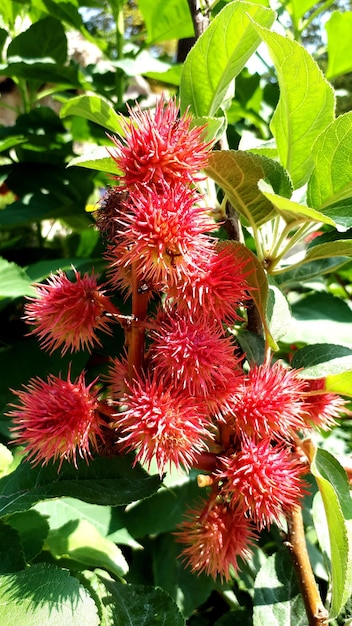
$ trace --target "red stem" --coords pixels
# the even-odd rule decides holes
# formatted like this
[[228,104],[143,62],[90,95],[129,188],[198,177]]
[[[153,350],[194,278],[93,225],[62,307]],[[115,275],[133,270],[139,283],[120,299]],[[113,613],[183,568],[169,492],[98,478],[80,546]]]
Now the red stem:
[[140,290],[140,281],[137,274],[135,262],[132,266],[132,319],[126,333],[126,342],[128,346],[128,362],[129,376],[130,380],[137,374],[141,373],[144,365],[145,347],[145,322],[147,314],[147,310],[150,293]]
[[297,506],[286,516],[288,527],[287,540],[285,544],[288,548],[290,552],[292,561],[297,577],[304,602],[308,620],[310,626],[324,626],[328,624],[328,612],[325,608],[322,603],[317,585],[313,574],[306,544],[301,507]]

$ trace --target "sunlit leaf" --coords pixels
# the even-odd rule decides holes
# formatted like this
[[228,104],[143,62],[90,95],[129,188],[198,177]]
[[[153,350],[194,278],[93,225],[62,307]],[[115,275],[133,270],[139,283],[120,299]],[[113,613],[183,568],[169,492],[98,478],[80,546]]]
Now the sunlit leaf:
[[[314,167],[308,186],[307,198],[310,205],[324,213],[326,208],[343,203],[348,206],[351,213],[352,201],[352,111],[339,117],[323,131],[314,144],[312,151]],[[336,221],[340,223],[337,215]]]
[[69,115],[76,115],[92,121],[98,124],[108,130],[118,133],[119,135],[123,135],[120,119],[118,115],[107,101],[99,95],[82,95],[69,99],[63,106],[60,112],[60,117],[65,117]]
[[311,458],[311,472],[315,476],[323,502],[329,530],[332,590],[330,618],[334,618],[339,614],[352,592],[352,503],[346,474],[336,458],[325,450],[317,449]]
[[296,224],[300,222],[315,222],[329,224],[335,226],[335,221],[316,210],[298,203],[289,199],[267,191],[266,187],[263,181],[259,181],[258,186],[261,192],[272,204],[280,215],[284,218],[287,223],[293,222]]
[[51,531],[47,539],[47,545],[54,557],[58,559],[63,558],[71,559],[88,567],[101,567],[109,571],[115,576],[120,577],[127,573],[128,569],[127,563],[120,549],[110,540],[102,536],[96,528],[86,520],[71,520],[61,527]]
[[83,155],[73,158],[68,164],[68,166],[77,166],[108,173],[116,176],[121,173],[118,169],[116,163],[109,154],[107,148],[104,146],[96,146]]
[[325,343],[319,343],[312,345],[308,345],[299,350],[295,353],[291,363],[292,367],[299,369],[303,368],[300,375],[305,378],[321,378],[342,373],[352,369],[352,351],[349,347]]
[[264,28],[256,26],[257,31],[267,45],[277,73],[280,87],[280,98],[271,122],[271,129],[276,141],[281,163],[288,171],[291,177],[295,188],[302,186],[308,179],[313,167],[313,156],[312,145],[318,136],[334,118],[335,99],[333,89],[324,77],[320,69],[311,56],[302,46],[295,41]]
[[290,556],[288,550],[281,550],[268,558],[260,570],[256,578],[254,588],[253,626],[292,626],[306,626],[307,622],[307,618],[302,597],[300,593],[295,572],[293,568]]
[[350,42],[350,37],[352,29],[352,11],[346,11],[342,12],[338,11],[334,11],[325,25],[327,36],[328,63],[326,75],[329,80],[345,73],[352,71],[352,54]]
[[291,195],[292,189],[287,173],[278,163],[264,156],[241,151],[227,150],[229,151],[214,151],[210,156],[205,172],[223,189],[236,211],[250,224],[260,225],[275,216],[276,212],[272,204],[261,192],[258,188],[258,181],[264,178],[268,180],[275,191],[284,195]]
[[0,257],[0,298],[8,297],[13,298],[26,295],[34,295],[34,289],[31,285],[31,281],[24,270],[19,266]]
[[100,622],[95,603],[83,586],[79,584],[78,580],[70,575],[68,571],[46,563],[38,563],[27,569],[19,572],[0,576],[0,615],[1,623],[7,626],[14,626],[32,624],[42,624],[46,626],[57,626],[61,624],[67,626],[99,626]]
[[148,44],[166,41],[173,39],[180,39],[194,36],[194,30],[189,7],[186,0],[153,0],[153,3],[148,0],[139,0],[138,7],[141,12],[147,28],[148,35],[147,40]]
[[275,17],[274,12],[259,5],[255,5],[251,3],[234,1],[227,5],[219,12],[210,25],[200,37],[186,58],[180,84],[180,93],[181,107],[183,111],[190,105],[193,114],[197,116],[214,116],[223,104],[224,98],[229,87],[235,77],[241,70],[260,42],[260,38],[255,31],[247,15],[251,16],[259,24],[270,27]]

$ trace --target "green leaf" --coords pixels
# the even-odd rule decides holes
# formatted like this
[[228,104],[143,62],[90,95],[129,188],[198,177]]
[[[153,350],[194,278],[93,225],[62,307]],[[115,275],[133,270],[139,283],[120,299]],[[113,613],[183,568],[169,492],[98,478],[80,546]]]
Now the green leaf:
[[11,465],[13,461],[13,455],[12,453],[4,444],[0,443],[0,477],[8,472]]
[[352,11],[340,12],[335,10],[325,25],[327,33],[328,64],[326,74],[327,78],[330,80],[342,74],[352,71],[352,56],[350,42],[350,35],[352,28]]
[[250,224],[260,225],[271,219],[276,212],[272,204],[261,192],[258,188],[258,180],[267,179],[276,192],[291,196],[292,190],[286,171],[277,163],[266,157],[248,152],[229,150],[227,151],[214,151],[210,156],[205,172],[223,189],[234,208]]
[[292,15],[293,13],[294,24],[298,24],[300,18],[313,7],[316,5],[316,0],[290,0],[289,5],[291,5]]
[[[0,574],[15,572],[25,569],[26,565],[21,540],[18,531],[5,524],[0,521]],[[0,622],[1,620],[1,604],[0,606]]]
[[13,147],[21,144],[27,141],[26,137],[22,135],[11,135],[13,136],[9,136],[4,139],[0,141],[0,151],[3,152],[8,150]]
[[351,146],[352,138],[352,111],[339,117],[324,130],[313,145],[313,152],[314,168],[308,186],[307,196],[309,205],[323,212],[331,205],[342,203],[346,206],[352,207],[352,150]]
[[305,263],[299,264],[292,266],[287,266],[287,269],[283,270],[278,273],[274,270],[272,274],[281,288],[285,288],[300,285],[305,281],[309,281],[317,277],[320,278],[325,274],[335,271],[346,263],[346,257],[333,257]]
[[148,45],[175,39],[180,39],[194,36],[194,30],[189,7],[186,0],[153,0],[153,3],[148,0],[139,0],[138,7],[142,14],[148,32],[147,41]]
[[72,465],[64,464],[58,474],[58,463],[42,467],[32,467],[29,463],[23,462],[10,474],[0,479],[0,516],[29,509],[32,505],[41,500],[63,496],[75,497],[94,504],[111,505],[124,505],[136,500],[148,497],[154,493],[160,485],[160,480],[158,476],[150,476],[139,466],[131,467],[131,458],[127,456],[108,459],[98,457],[88,465],[83,460],[79,461],[77,469]]
[[299,343],[303,342],[308,344],[321,343],[330,343],[332,336],[336,344],[352,348],[351,323],[352,325],[352,312],[347,303],[338,298],[326,293],[314,293],[303,298],[292,305],[292,313],[293,317],[291,327],[285,337],[285,342],[290,343]]
[[326,389],[331,392],[346,396],[352,396],[352,371],[348,371],[340,374],[332,375],[327,375],[325,383]]
[[2,52],[5,44],[9,35],[7,31],[3,28],[0,28],[0,57],[1,59]]
[[78,9],[80,4],[75,0],[68,0],[62,2],[59,0],[43,0],[45,6],[49,14],[57,18],[61,22],[65,22],[85,34],[86,38],[90,39],[89,35],[83,27],[83,23],[81,15]]
[[60,559],[60,558],[71,559],[88,567],[100,567],[106,569],[119,578],[128,573],[128,565],[120,549],[110,540],[102,536],[95,527],[86,520],[71,520],[61,527],[50,532],[46,542],[49,549],[55,558]]
[[71,115],[79,116],[94,122],[99,125],[122,136],[124,134],[121,127],[120,117],[114,110],[109,103],[109,102],[99,95],[82,95],[70,99],[67,103],[64,104],[60,112],[61,118]]
[[299,44],[295,41],[256,25],[256,29],[268,47],[270,55],[277,71],[280,90],[280,98],[270,125],[271,130],[275,138],[281,163],[288,171],[291,177],[295,188],[302,186],[308,179],[314,165],[312,145],[318,136],[334,118],[334,112],[335,102],[333,89],[324,77],[321,71],[309,53]]
[[182,112],[190,105],[192,113],[196,116],[214,116],[223,104],[227,91],[233,80],[239,73],[259,44],[260,39],[247,16],[251,17],[264,26],[270,27],[274,20],[276,14],[269,9],[251,3],[235,1],[225,6],[217,15],[206,30],[199,38],[185,60],[180,87],[180,99]]
[[22,61],[17,57],[13,57],[11,63],[7,64],[0,64],[0,70],[1,74],[11,77],[22,78],[27,81],[32,81],[36,83],[52,83],[56,85],[60,85],[61,89],[81,88],[78,77],[77,69],[74,65],[66,66],[62,66],[47,57],[42,61],[38,61],[34,59],[26,59]]
[[332,590],[330,618],[336,618],[352,593],[352,504],[347,477],[343,469],[336,459],[328,451],[317,449],[311,461],[311,472],[315,476],[323,502],[329,530],[331,567]]
[[290,556],[288,551],[281,550],[269,557],[261,568],[256,578],[254,588],[253,626],[291,626],[307,626],[307,617],[302,597],[299,591],[296,575],[292,565]]
[[0,298],[8,297],[9,298],[15,298],[26,295],[30,295],[33,296],[35,292],[33,287],[31,285],[31,281],[24,270],[19,266],[0,257]]
[[289,304],[286,297],[281,290],[275,283],[276,282],[269,276],[269,289],[266,316],[270,333],[274,340],[276,342],[285,337],[286,334],[291,324],[291,313]]
[[352,369],[352,349],[345,346],[340,346],[335,344],[323,343],[308,345],[299,350],[294,354],[291,365],[297,369],[304,368],[300,375],[305,378],[321,378],[342,373]]
[[35,565],[20,572],[0,576],[0,622],[7,626],[13,626],[35,624],[42,624],[46,626],[56,626],[60,625],[71,626],[99,626],[100,622],[95,603],[77,579],[70,576],[69,572],[45,563]]
[[267,189],[267,185],[263,181],[259,181],[258,186],[261,192],[271,203],[287,223],[293,222],[296,224],[299,222],[315,222],[329,224],[336,227],[335,221],[316,210],[300,204],[289,199],[270,192]]
[[338,240],[320,244],[318,244],[308,249],[305,257],[304,262],[309,262],[315,260],[327,258],[332,257],[345,257],[347,258],[352,256],[352,240],[340,239],[342,240]]
[[12,528],[17,531],[20,537],[26,560],[28,562],[35,558],[42,551],[43,545],[49,531],[49,527],[48,523],[44,517],[34,510],[19,513],[15,513],[6,519],[6,523]]
[[115,507],[105,506],[87,503],[77,499],[61,497],[60,499],[47,500],[38,503],[34,506],[34,510],[38,512],[43,516],[48,519],[51,530],[57,529],[64,525],[71,520],[87,521],[96,528],[103,537],[107,537],[115,543],[129,546],[133,548],[138,548],[141,546],[132,537],[124,526],[125,522],[123,518],[123,514],[120,507]]
[[124,516],[126,526],[131,535],[136,538],[143,537],[149,534],[157,534],[175,530],[176,526],[181,522],[184,511],[202,497],[202,493],[195,480],[189,480],[181,485],[174,486],[170,489],[162,488],[150,498],[144,500],[136,503],[129,507]]
[[101,172],[105,172],[117,176],[121,174],[121,173],[112,157],[108,153],[108,149],[104,146],[98,146],[88,151],[83,155],[72,159],[68,164],[69,167],[74,166],[84,167],[90,169],[97,170]]
[[241,329],[237,334],[237,339],[239,343],[241,348],[245,354],[247,359],[250,364],[262,364],[265,359],[265,343],[263,338],[256,333],[249,331]]
[[67,56],[67,42],[64,29],[60,21],[50,16],[38,21],[34,23],[25,31],[21,33],[11,41],[7,49],[7,58],[9,62],[16,57],[21,59],[36,60],[43,58],[52,58],[58,65],[62,65],[66,62]]
[[151,625],[156,626],[185,626],[185,621],[180,612],[177,606],[167,593],[160,588],[156,588],[140,585],[123,585],[99,576],[105,588],[104,601],[105,608],[110,612],[110,624],[117,624],[133,626]]

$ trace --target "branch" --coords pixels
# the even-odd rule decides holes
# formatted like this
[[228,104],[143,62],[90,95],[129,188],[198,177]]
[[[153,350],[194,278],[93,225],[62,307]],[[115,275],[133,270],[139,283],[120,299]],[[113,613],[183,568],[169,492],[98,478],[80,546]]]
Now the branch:
[[302,514],[301,508],[297,506],[287,515],[287,520],[288,528],[287,539],[284,543],[290,552],[293,565],[296,573],[303,598],[308,619],[309,626],[324,626],[328,624],[328,612],[325,608],[322,603],[317,585],[314,576],[308,554],[305,538]]
[[206,29],[210,22],[210,9],[209,4],[207,0],[205,1],[206,9],[203,13],[200,6],[200,0],[188,0],[188,3],[190,10],[196,38],[197,40]]

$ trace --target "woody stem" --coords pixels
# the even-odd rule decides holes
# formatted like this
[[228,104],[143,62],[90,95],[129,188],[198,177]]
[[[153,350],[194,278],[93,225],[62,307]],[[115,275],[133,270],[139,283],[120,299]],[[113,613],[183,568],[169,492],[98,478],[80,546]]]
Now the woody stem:
[[301,507],[295,506],[286,517],[288,526],[287,539],[285,543],[289,550],[304,602],[308,620],[310,626],[324,626],[328,624],[328,612],[323,605],[321,599],[312,569],[306,545]]

